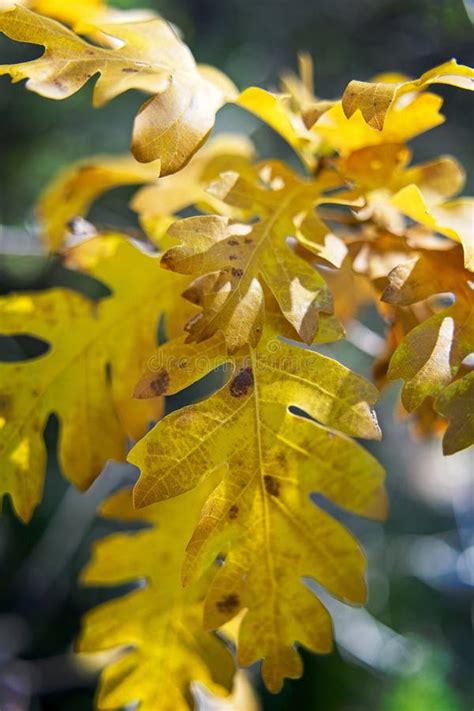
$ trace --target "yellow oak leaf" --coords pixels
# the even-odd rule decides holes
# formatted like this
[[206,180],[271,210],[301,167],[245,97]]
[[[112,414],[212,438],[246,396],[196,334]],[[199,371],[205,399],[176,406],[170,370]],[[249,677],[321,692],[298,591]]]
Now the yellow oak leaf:
[[[278,162],[257,165],[253,181],[234,172],[225,172],[208,190],[228,205],[248,213],[249,225],[220,215],[191,217],[174,223],[169,230],[170,235],[180,240],[181,244],[164,253],[162,264],[171,270],[200,277],[185,292],[186,297],[204,309],[188,326],[189,340],[204,341],[220,329],[224,332],[229,350],[234,352],[247,342],[255,346],[261,336],[265,315],[264,284],[268,287],[297,336],[310,344],[318,330],[320,313],[332,313],[332,298],[323,277],[310,265],[298,256],[287,242],[287,237],[293,235],[307,247],[310,243],[309,229],[302,235],[299,229],[306,216],[313,215],[312,226],[316,221],[313,207],[322,202],[353,203],[353,196],[341,192],[334,198],[325,196],[324,189],[332,186],[322,176],[321,182],[304,180]],[[317,227],[323,226],[327,235],[331,231],[319,220]],[[321,236],[316,229],[316,239]]]
[[391,380],[402,378],[405,382],[402,392],[402,402],[407,411],[411,412],[421,405],[425,397],[433,397],[452,382],[465,358],[474,351],[474,293],[470,284],[471,273],[463,268],[461,248],[457,247],[448,251],[423,253],[417,258],[399,265],[389,275],[389,284],[382,296],[382,300],[390,304],[401,307],[413,304],[438,294],[449,292],[455,296],[454,304],[435,313],[411,330],[400,343],[391,358],[388,375]]
[[42,237],[50,249],[55,250],[62,246],[70,221],[74,218],[85,216],[94,201],[104,193],[118,186],[151,182],[158,178],[160,171],[160,161],[143,165],[128,155],[119,156],[99,155],[75,163],[58,174],[47,187],[40,197],[36,211],[42,230]]
[[75,0],[71,2],[67,0],[0,0],[0,10],[17,5],[22,5],[40,14],[54,19],[71,26],[75,32],[89,36],[94,42],[107,46],[117,46],[117,41],[105,34],[97,31],[95,24],[108,23],[127,23],[148,20],[157,16],[153,11],[145,9],[135,10],[122,10],[110,6],[103,0]]
[[377,130],[366,123],[360,112],[353,113],[351,117],[347,119],[340,101],[328,110],[316,121],[311,131],[325,140],[330,148],[345,156],[356,150],[369,146],[390,143],[398,144],[404,143],[418,135],[435,127],[444,122],[445,118],[440,112],[443,102],[442,98],[431,93],[416,94],[410,101],[400,106],[394,106],[387,114],[382,131]]
[[154,15],[153,11],[144,9],[136,10],[121,10],[110,6],[103,0],[75,0],[71,3],[67,0],[32,0],[26,5],[36,12],[72,26],[76,31],[80,33],[91,24],[133,22],[151,19]]
[[[378,307],[381,314],[389,324],[385,337],[385,345],[374,361],[372,368],[374,382],[380,390],[390,384],[388,373],[391,359],[394,353],[407,334],[421,323],[431,317],[437,311],[429,301],[422,301],[409,306],[395,307],[379,302]],[[424,439],[434,435],[441,437],[446,430],[447,422],[434,408],[435,397],[427,396],[420,405],[410,412],[406,410],[401,401],[397,402],[394,409],[396,418],[408,423],[415,439]],[[456,377],[463,371],[462,365]]]
[[108,499],[102,507],[102,515],[128,522],[141,522],[153,527],[133,533],[117,533],[95,544],[94,557],[82,573],[82,582],[88,585],[115,586],[145,579],[146,584],[123,596],[104,603],[86,615],[78,645],[80,652],[95,652],[122,647],[123,655],[102,672],[98,694],[97,709],[121,708],[138,701],[141,711],[188,711],[194,708],[191,684],[199,681],[218,696],[228,695],[235,669],[232,657],[224,642],[213,633],[203,629],[202,621],[204,596],[213,571],[184,589],[181,580],[181,567],[186,544],[197,522],[203,500],[202,487],[176,499],[158,504],[139,511],[133,508],[131,491],[122,491]]
[[281,136],[295,151],[301,158],[307,167],[312,170],[316,163],[315,154],[318,144],[315,136],[307,129],[301,117],[290,109],[285,95],[273,93],[258,87],[249,87],[234,99],[234,103],[256,116],[263,121]]
[[[184,494],[218,472],[220,481],[208,498],[188,546],[183,571],[185,585],[192,584],[221,555],[225,559],[211,583],[205,602],[205,627],[217,628],[246,608],[238,637],[238,659],[245,666],[263,657],[263,677],[270,690],[278,691],[284,677],[300,677],[303,666],[294,645],[296,641],[316,652],[327,652],[331,647],[331,623],[326,609],[301,581],[304,576],[314,579],[335,595],[356,605],[365,602],[364,558],[359,547],[348,531],[309,499],[310,492],[319,492],[337,505],[364,516],[382,520],[386,510],[382,468],[371,455],[346,435],[378,439],[380,435],[372,407],[378,393],[372,385],[330,358],[271,339],[260,342],[257,350],[230,360],[235,367],[226,385],[209,399],[174,412],[159,423],[132,450],[128,459],[140,468],[142,474],[134,489],[134,503],[140,507]],[[186,386],[207,367],[196,351],[187,355],[192,364],[170,377],[168,393]],[[181,343],[168,345],[162,362],[181,352]],[[318,421],[299,416],[287,410],[292,405]],[[207,368],[215,367],[215,358],[209,358]]]
[[[135,388],[135,398],[151,398],[156,396],[176,393],[200,379],[209,372],[228,362],[230,357],[227,355],[224,335],[220,331],[206,341],[198,344],[185,342],[185,337],[175,338],[160,346],[152,356],[147,360],[145,372]],[[322,314],[320,327],[313,343],[328,343],[338,340],[344,336],[344,331],[335,316]],[[267,320],[272,331],[288,338],[294,337],[288,323],[282,316],[277,304],[272,299],[270,294],[266,294]],[[279,348],[279,344],[275,341],[267,348]]]
[[422,194],[416,185],[407,185],[391,198],[391,204],[408,217],[421,224],[462,244],[464,251],[465,267],[474,272],[474,198],[465,197],[441,204],[428,206]]
[[403,189],[414,183],[429,205],[436,205],[459,192],[465,181],[465,174],[458,162],[450,156],[443,156],[430,161],[409,167],[409,163],[412,155],[411,151],[403,144],[384,143],[359,149],[338,161],[338,169],[348,183],[354,183],[364,196],[366,205],[355,214],[358,222],[365,223],[369,220],[380,227],[397,235],[407,235],[406,207],[404,203],[397,200],[399,193],[403,194]]
[[411,184],[416,184],[429,203],[439,203],[442,199],[454,196],[461,190],[465,182],[465,173],[458,161],[451,156],[442,156],[426,162],[409,166],[413,153],[404,144],[384,143],[377,145],[365,147],[357,150],[341,160],[338,166],[348,180],[356,183],[359,188],[369,190],[379,190],[394,193]]
[[178,171],[205,141],[214,124],[216,110],[235,92],[232,83],[217,71],[207,67],[198,67],[190,51],[167,22],[160,18],[128,24],[100,24],[95,28],[121,42],[119,47],[107,48],[96,46],[82,39],[71,30],[51,19],[46,18],[23,7],[18,6],[0,13],[0,31],[12,39],[46,46],[44,54],[37,59],[19,64],[0,66],[0,75],[9,74],[14,82],[27,79],[27,88],[49,98],[64,99],[75,93],[94,76],[100,75],[94,87],[93,101],[95,107],[101,106],[129,89],[138,89],[154,95],[140,108],[135,120],[132,144],[132,150],[138,161],[149,162],[160,159],[162,176]]
[[456,380],[441,392],[436,399],[434,406],[437,412],[450,421],[443,439],[443,451],[445,455],[453,454],[474,444],[474,371],[471,370],[464,376]]
[[347,118],[351,117],[359,109],[366,123],[373,128],[380,131],[384,128],[385,119],[394,102],[405,94],[422,91],[434,83],[450,85],[469,90],[474,90],[474,69],[457,63],[455,59],[450,60],[426,72],[417,79],[400,83],[386,80],[393,77],[385,77],[385,81],[372,82],[351,81],[345,89],[342,99],[342,107]]
[[[85,489],[98,476],[108,459],[124,459],[127,447],[127,437],[136,438],[142,435],[150,421],[161,414],[161,402],[152,405],[132,399],[133,390],[147,359],[155,351],[157,327],[161,312],[170,310],[171,297],[169,285],[170,276],[160,269],[158,259],[143,253],[121,236],[110,233],[83,243],[68,253],[69,264],[88,273],[108,286],[113,293],[99,302],[93,302],[78,293],[60,288],[43,291],[8,295],[0,299],[0,331],[7,335],[30,334],[49,344],[49,352],[30,361],[0,363],[0,457],[1,463],[0,494],[9,493],[19,516],[26,522],[41,499],[46,457],[43,430],[50,414],[56,413],[60,421],[59,460],[64,476],[81,489]],[[129,275],[138,275],[131,289]]]

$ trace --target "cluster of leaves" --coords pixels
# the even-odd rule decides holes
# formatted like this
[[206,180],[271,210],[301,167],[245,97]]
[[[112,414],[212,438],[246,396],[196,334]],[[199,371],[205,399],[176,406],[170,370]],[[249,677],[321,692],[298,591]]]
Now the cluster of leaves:
[[[40,197],[37,214],[46,248],[60,252],[67,267],[89,274],[109,287],[110,295],[96,302],[68,289],[6,295],[0,300],[2,334],[31,334],[49,343],[49,352],[34,360],[1,364],[0,429],[1,493],[10,495],[18,515],[27,522],[41,497],[45,467],[44,426],[51,412],[60,418],[59,458],[64,475],[81,489],[89,486],[109,459],[127,459],[141,470],[133,495],[122,491],[104,504],[103,515],[150,525],[140,533],[115,535],[98,544],[94,560],[84,572],[85,583],[111,585],[146,578],[146,585],[89,613],[79,645],[83,651],[124,647],[124,655],[103,673],[98,706],[112,709],[139,700],[143,709],[187,709],[192,704],[191,683],[197,680],[223,695],[232,685],[233,667],[228,638],[214,634],[234,618],[240,622],[230,633],[242,666],[263,658],[262,675],[269,690],[278,691],[284,678],[302,675],[296,642],[318,653],[331,649],[332,633],[329,613],[302,580],[309,577],[349,604],[363,604],[365,563],[360,546],[344,526],[310,499],[315,491],[347,511],[382,521],[386,512],[382,467],[354,438],[379,439],[381,435],[373,408],[379,393],[374,385],[310,347],[344,338],[344,325],[363,303],[374,303],[387,323],[386,349],[373,365],[377,385],[402,378],[402,403],[423,433],[446,430],[442,446],[449,455],[474,442],[474,373],[467,357],[473,352],[474,199],[455,197],[465,181],[461,166],[449,156],[412,166],[407,140],[442,123],[442,99],[428,90],[435,82],[473,89],[474,71],[451,60],[414,80],[386,74],[369,83],[352,81],[339,101],[322,100],[313,95],[311,62],[302,56],[300,76],[284,75],[281,94],[250,87],[240,94],[220,71],[197,65],[175,29],[159,17],[111,10],[99,0],[34,0],[21,4],[2,1],[0,30],[13,40],[45,45],[42,57],[0,70],[46,98],[65,99],[98,74],[93,100],[97,107],[132,87],[152,94],[135,118],[131,156],[97,156],[70,167]],[[222,134],[199,150],[211,130],[220,105],[230,101],[251,112],[281,134],[302,161],[300,174],[278,160],[257,161],[250,140]],[[81,220],[101,193],[122,184],[141,184],[131,203],[142,224],[142,245],[125,234],[112,234]],[[181,391],[218,367],[228,375],[224,385],[211,396],[162,418],[163,396]],[[156,350],[157,324],[164,316],[167,342]],[[191,207],[195,215],[179,220],[179,212]]]

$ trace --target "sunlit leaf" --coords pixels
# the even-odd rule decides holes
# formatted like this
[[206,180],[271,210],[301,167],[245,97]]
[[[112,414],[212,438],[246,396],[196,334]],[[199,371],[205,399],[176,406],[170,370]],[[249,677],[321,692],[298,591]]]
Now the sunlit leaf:
[[334,198],[324,196],[324,190],[341,181],[337,176],[314,182],[302,179],[277,162],[258,166],[252,181],[234,172],[224,173],[208,190],[226,204],[248,213],[250,222],[246,224],[219,215],[192,217],[175,223],[168,232],[182,243],[165,253],[162,262],[165,266],[180,273],[200,276],[184,295],[203,309],[202,315],[189,323],[190,340],[204,341],[220,329],[224,332],[228,348],[234,352],[247,342],[255,346],[261,336],[265,315],[264,284],[269,287],[282,312],[301,340],[311,344],[318,329],[320,313],[332,313],[332,299],[323,278],[313,267],[297,256],[287,241],[288,236],[302,237],[302,242],[306,247],[322,243],[330,231],[321,220],[317,221],[313,208],[320,202],[357,202],[357,198],[342,193]]
[[[149,421],[160,415],[161,404],[139,402],[131,398],[147,358],[155,351],[157,328],[160,314],[171,309],[173,302],[169,289],[170,276],[159,267],[158,259],[143,253],[118,235],[105,235],[80,244],[68,254],[69,263],[103,281],[113,293],[96,303],[75,292],[59,288],[38,292],[11,294],[0,299],[2,334],[29,334],[44,340],[50,347],[47,353],[33,360],[0,364],[0,426],[1,494],[9,493],[19,517],[28,520],[42,495],[46,455],[43,432],[48,416],[55,413],[60,420],[59,461],[65,477],[81,489],[85,489],[100,473],[108,459],[124,459],[127,448],[127,437],[137,438],[143,434]],[[138,275],[134,287],[130,289],[129,274]]]
[[149,162],[160,158],[162,175],[173,173],[186,163],[206,139],[214,124],[216,110],[235,92],[232,83],[216,70],[197,66],[190,51],[167,22],[158,17],[152,20],[127,24],[99,24],[97,30],[109,35],[120,42],[120,47],[104,48],[89,43],[64,26],[18,5],[0,13],[0,32],[17,41],[43,45],[46,52],[37,59],[19,64],[0,66],[0,74],[9,74],[14,82],[27,79],[27,88],[51,99],[64,99],[75,93],[94,76],[99,75],[93,91],[93,106],[100,107],[129,89],[139,89],[153,95],[140,109],[135,121],[132,145],[133,154],[140,162]]
[[[303,584],[302,577],[312,577],[337,596],[356,605],[365,600],[364,559],[358,545],[346,529],[308,499],[310,492],[318,492],[352,512],[378,519],[385,515],[382,468],[366,451],[344,434],[378,439],[379,431],[371,406],[378,395],[372,385],[334,361],[318,354],[271,340],[261,342],[257,351],[232,359],[234,369],[227,384],[210,399],[170,414],[137,444],[128,457],[141,469],[141,476],[134,490],[134,501],[139,507],[183,494],[218,472],[221,480],[209,496],[188,546],[183,573],[186,586],[205,572],[219,554],[226,558],[212,581],[205,602],[205,627],[218,628],[242,609],[247,609],[239,630],[238,647],[239,662],[245,665],[263,657],[262,673],[268,688],[277,692],[285,676],[299,677],[303,666],[294,645],[296,641],[316,652],[327,652],[331,647],[331,623],[326,609]],[[191,382],[204,366],[196,354],[189,353],[187,370],[181,371],[176,382],[170,378],[167,393]],[[319,423],[287,411],[292,404],[317,419]],[[173,346],[169,346],[162,362],[171,356]],[[210,357],[206,367],[213,368],[215,361]]]
[[397,348],[391,360],[388,374],[391,379],[402,378],[405,382],[402,393],[402,400],[406,409],[410,412],[419,406],[426,397],[436,395],[453,380],[464,358],[472,352],[474,347],[474,293],[469,285],[470,273],[462,267],[460,248],[444,252],[427,253],[394,269],[389,276],[390,282],[382,297],[388,303],[401,306],[412,304],[437,294],[449,292],[457,297],[454,304],[435,313],[410,331]]
[[443,450],[445,454],[453,454],[474,444],[474,370],[463,377],[456,380],[439,394],[435,402],[435,410],[449,420],[448,428],[443,439]]
[[409,185],[392,197],[391,202],[396,208],[412,219],[462,244],[464,251],[466,268],[474,272],[474,198],[461,198],[444,204],[428,207],[419,189],[414,185]]
[[87,614],[78,646],[81,652],[94,652],[123,647],[123,656],[102,671],[98,696],[98,709],[120,708],[139,700],[141,711],[188,711],[194,707],[191,689],[192,682],[201,682],[210,690],[219,695],[226,695],[231,687],[234,670],[233,660],[223,641],[202,627],[203,601],[212,571],[192,585],[183,588],[181,581],[181,566],[186,544],[197,521],[204,494],[202,487],[178,499],[161,503],[140,511],[134,510],[130,491],[122,491],[110,498],[102,508],[102,515],[129,522],[140,521],[153,527],[134,533],[121,533],[110,536],[96,544],[93,559],[82,573],[82,582],[91,585],[118,585],[145,579],[147,583],[128,594],[101,605]]
[[420,92],[434,84],[447,84],[469,90],[474,90],[474,69],[458,63],[453,59],[424,73],[419,79],[400,83],[386,80],[393,77],[387,76],[385,81],[372,82],[351,81],[345,89],[342,100],[342,105],[345,115],[349,118],[359,109],[365,121],[373,128],[379,130],[383,129],[386,116],[393,104],[399,97],[412,92]]

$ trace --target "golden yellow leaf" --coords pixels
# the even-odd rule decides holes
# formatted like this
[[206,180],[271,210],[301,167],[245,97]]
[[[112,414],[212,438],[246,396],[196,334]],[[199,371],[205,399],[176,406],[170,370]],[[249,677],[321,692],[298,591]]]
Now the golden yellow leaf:
[[315,141],[315,136],[310,133],[299,116],[288,109],[285,95],[272,93],[258,87],[251,87],[246,89],[234,99],[234,103],[258,117],[283,137],[286,142],[292,147],[310,169],[314,167],[315,163],[314,153],[316,148]]
[[[400,83],[391,81],[363,82],[354,80],[349,83],[344,92],[342,99],[342,107],[347,118],[351,117],[359,109],[367,124],[380,131],[384,128],[385,118],[393,104],[399,97],[409,93],[422,91],[434,83],[450,85],[469,90],[474,90],[474,69],[457,63],[455,59],[450,60],[424,73],[419,79]],[[386,79],[393,79],[389,75]]]
[[474,371],[470,371],[463,377],[456,380],[439,394],[435,401],[435,410],[450,421],[443,439],[443,452],[447,455],[453,454],[474,444]]
[[[310,492],[319,492],[343,508],[377,519],[385,516],[385,499],[382,468],[370,454],[343,433],[374,439],[381,436],[371,406],[378,396],[375,387],[330,358],[271,339],[260,342],[258,350],[231,360],[235,367],[227,384],[209,399],[170,414],[134,447],[128,459],[141,468],[141,476],[134,489],[134,501],[139,507],[181,495],[218,472],[220,481],[209,497],[187,548],[183,574],[186,586],[201,575],[220,554],[226,558],[211,583],[205,604],[205,627],[217,628],[246,608],[238,639],[238,657],[243,666],[263,657],[263,677],[270,690],[278,691],[284,677],[301,676],[302,663],[293,645],[297,641],[313,651],[326,652],[331,648],[331,626],[328,612],[300,580],[305,576],[315,579],[335,595],[356,605],[365,600],[364,558],[358,545],[346,529],[309,500]],[[168,393],[186,386],[196,375],[192,365],[169,382]],[[297,407],[319,422],[290,413],[289,406]],[[210,357],[207,368],[215,367]],[[201,376],[206,363],[201,361]]]
[[27,88],[49,98],[62,99],[71,96],[94,76],[100,75],[94,87],[93,101],[95,107],[101,106],[129,89],[138,89],[154,95],[140,109],[135,121],[132,145],[133,154],[140,162],[150,162],[160,158],[162,175],[173,173],[186,163],[206,139],[214,124],[216,110],[235,92],[232,83],[218,72],[197,66],[190,51],[167,22],[158,17],[152,20],[127,24],[96,24],[96,29],[120,42],[120,47],[106,48],[88,43],[66,27],[18,5],[12,9],[0,12],[0,31],[12,39],[46,46],[45,52],[40,58],[24,63],[0,67],[0,75],[9,74],[14,82],[27,79]]
[[449,292],[455,295],[456,300],[454,304],[429,317],[409,332],[397,348],[391,360],[388,375],[390,379],[402,378],[405,382],[402,393],[402,403],[409,413],[419,407],[425,398],[435,396],[454,379],[465,357],[474,350],[474,293],[470,285],[470,273],[463,268],[461,249],[457,247],[446,252],[426,252],[416,259],[404,263],[394,269],[389,276],[390,283],[382,295],[382,300],[393,305],[404,306],[416,303],[437,294]]
[[94,24],[134,22],[151,19],[155,14],[150,10],[122,10],[108,6],[104,0],[59,0],[25,0],[24,2],[11,4],[22,4],[38,13],[72,26],[77,33],[90,33],[94,38],[99,34],[99,40],[109,43],[110,39],[105,35],[92,31]]
[[323,114],[312,127],[311,131],[325,140],[330,147],[345,156],[356,150],[369,146],[387,143],[403,143],[426,131],[430,130],[444,122],[444,116],[439,112],[443,103],[442,98],[431,93],[418,94],[407,103],[399,107],[395,106],[387,115],[382,130],[377,130],[366,123],[360,112],[356,112],[348,119],[340,102]]
[[[171,301],[169,290],[170,275],[160,269],[158,259],[143,253],[120,236],[111,234],[97,237],[74,248],[68,255],[69,263],[105,283],[113,294],[96,303],[75,292],[59,288],[38,292],[11,294],[0,299],[1,327],[2,334],[30,334],[43,340],[50,346],[47,353],[33,360],[0,364],[0,426],[1,494],[9,493],[19,516],[26,521],[41,498],[45,466],[44,428],[49,414],[56,413],[60,422],[59,459],[64,476],[81,489],[85,489],[101,471],[108,459],[124,459],[128,437],[137,438],[143,434],[149,421],[158,417],[161,411],[161,403],[151,404],[132,400],[133,390],[147,359],[155,351],[157,326],[160,314],[169,309]],[[138,275],[131,289],[130,274]]]
[[408,185],[391,198],[391,204],[408,217],[462,244],[464,251],[465,267],[474,272],[474,198],[459,198],[453,201],[428,207],[417,185]]
[[160,174],[160,161],[144,165],[138,162],[132,157],[128,155],[121,156],[99,155],[75,163],[58,174],[41,195],[37,207],[37,214],[42,230],[42,237],[51,250],[57,249],[62,245],[69,223],[73,218],[86,215],[93,202],[101,195],[111,189],[122,185],[137,184],[155,181]]
[[466,177],[464,170],[457,160],[451,156],[442,156],[411,167],[406,170],[403,176],[403,185],[406,186],[413,183],[418,186],[427,204],[439,204],[441,198],[449,198],[459,193],[464,186]]
[[[265,305],[263,282],[268,286],[285,317],[301,340],[311,344],[318,329],[320,311],[329,315],[332,311],[331,295],[321,275],[295,253],[287,243],[288,236],[300,237],[305,247],[311,246],[310,226],[316,225],[314,247],[321,240],[320,227],[329,235],[330,231],[321,221],[316,222],[314,206],[322,202],[353,203],[353,196],[341,192],[335,198],[325,196],[324,190],[332,186],[331,180],[340,185],[340,178],[330,176],[330,180],[310,181],[302,179],[283,165],[273,162],[257,166],[252,181],[234,172],[224,173],[208,190],[228,205],[248,213],[250,223],[246,224],[219,215],[188,218],[172,224],[168,234],[180,240],[181,244],[165,253],[162,262],[169,269],[199,277],[184,294],[203,309],[202,313],[189,324],[189,340],[204,341],[218,330],[223,330],[229,351],[235,352],[244,344],[256,345],[262,333]],[[304,232],[299,232],[305,218],[312,215],[313,219]]]
[[188,711],[194,707],[191,689],[192,682],[200,682],[219,696],[226,695],[231,687],[234,670],[233,658],[225,645],[214,633],[204,630],[202,625],[203,601],[212,570],[193,585],[183,588],[181,581],[181,567],[186,544],[198,519],[204,493],[202,487],[178,499],[157,504],[141,511],[133,509],[131,491],[125,490],[111,497],[101,509],[104,516],[132,522],[140,521],[153,527],[137,532],[112,535],[96,544],[94,557],[82,574],[82,582],[89,585],[119,585],[145,579],[146,583],[130,593],[103,604],[86,615],[78,647],[81,652],[94,652],[121,647],[124,654],[102,672],[98,694],[97,709],[121,708],[139,700],[141,711]]
[[[403,195],[403,189],[413,183],[428,204],[435,206],[457,193],[463,186],[465,179],[464,172],[456,160],[449,156],[443,156],[430,161],[409,167],[412,152],[403,144],[382,143],[382,144],[361,148],[342,158],[338,162],[339,173],[350,183],[355,184],[364,196],[366,205],[355,214],[356,220],[361,223],[363,236],[367,239],[375,224],[381,229],[380,236],[371,236],[371,241],[382,239],[384,230],[396,235],[407,237],[413,231],[405,218],[407,207],[401,202],[397,202],[399,194]],[[348,239],[354,239],[350,234]]]
[[[386,319],[388,326],[385,338],[385,345],[382,351],[375,360],[372,367],[374,383],[381,389],[389,384],[388,372],[392,356],[407,334],[421,323],[432,316],[436,311],[428,300],[408,306],[398,307],[391,307],[380,301],[378,306],[382,316]],[[435,435],[441,437],[445,432],[447,425],[446,420],[434,410],[434,398],[428,395],[420,405],[410,412],[406,410],[401,401],[397,401],[394,411],[395,418],[408,423],[411,433],[415,439],[423,439]],[[458,375],[462,370],[462,365]]]

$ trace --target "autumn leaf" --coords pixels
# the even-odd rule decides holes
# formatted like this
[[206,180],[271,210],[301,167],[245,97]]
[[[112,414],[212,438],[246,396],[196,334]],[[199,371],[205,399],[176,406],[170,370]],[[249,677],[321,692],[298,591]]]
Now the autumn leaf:
[[447,236],[463,245],[465,265],[470,271],[474,271],[474,198],[459,198],[453,201],[432,206],[428,206],[422,194],[416,185],[408,185],[391,198],[391,204],[401,212],[417,222],[428,227],[434,231]]
[[434,83],[441,84],[447,84],[469,90],[474,90],[474,69],[457,63],[455,58],[428,71],[415,80],[402,82],[382,81],[372,83],[352,80],[347,86],[342,97],[342,107],[348,119],[359,109],[366,123],[373,128],[380,131],[384,128],[385,118],[394,103],[405,94],[422,91]]
[[453,454],[474,444],[474,372],[472,370],[461,378],[457,379],[440,393],[436,399],[435,404],[436,411],[450,421],[443,439],[443,452],[447,455]]
[[455,296],[454,304],[435,313],[410,331],[397,348],[391,360],[388,375],[390,379],[402,378],[405,382],[402,392],[402,401],[407,411],[411,412],[419,406],[426,397],[436,395],[453,380],[462,362],[474,350],[474,296],[470,283],[471,275],[463,266],[460,247],[441,252],[427,252],[415,259],[397,266],[389,275],[390,283],[382,295],[382,300],[395,306],[406,306],[439,294],[449,292]]
[[400,107],[395,107],[387,114],[382,131],[377,130],[368,125],[360,112],[356,111],[349,118],[345,115],[341,101],[328,110],[317,120],[311,130],[317,136],[324,139],[330,148],[345,156],[356,150],[369,146],[387,143],[398,144],[403,143],[443,123],[445,119],[440,112],[443,102],[441,97],[428,92],[416,95]]
[[75,0],[71,2],[67,0],[24,0],[20,2],[10,2],[10,6],[23,5],[40,14],[57,20],[71,26],[78,34],[90,34],[93,39],[97,39],[104,44],[111,44],[111,38],[94,30],[94,24],[109,23],[126,23],[147,20],[155,16],[151,10],[121,10],[110,6],[102,0]]
[[270,92],[258,87],[248,87],[233,100],[235,104],[258,117],[280,135],[295,151],[301,158],[307,167],[311,170],[316,166],[315,154],[317,147],[315,138],[306,127],[302,119],[295,113],[290,110],[285,95]]
[[142,522],[152,526],[134,533],[118,533],[96,543],[94,557],[82,574],[82,582],[88,585],[115,586],[144,579],[147,583],[129,593],[101,605],[86,615],[78,647],[80,652],[95,652],[122,647],[123,655],[102,672],[98,694],[97,709],[121,708],[138,701],[141,711],[186,711],[195,708],[190,685],[197,680],[219,696],[226,695],[231,687],[234,670],[232,657],[223,641],[202,627],[203,601],[212,570],[190,586],[183,588],[181,581],[181,566],[187,542],[197,521],[203,498],[202,487],[177,499],[157,504],[140,511],[134,510],[130,490],[121,491],[106,501],[102,508],[102,515],[128,522]]
[[77,162],[63,170],[47,187],[40,197],[36,210],[42,231],[42,237],[50,249],[57,250],[62,244],[70,222],[73,218],[86,216],[91,205],[100,195],[118,186],[150,182],[156,180],[160,173],[160,162],[145,164],[140,163],[130,156],[113,156],[99,155]]
[[314,212],[314,207],[321,202],[354,203],[353,196],[342,193],[333,198],[324,194],[324,190],[341,183],[340,177],[310,181],[302,179],[281,164],[275,162],[257,166],[252,180],[241,177],[237,172],[225,172],[208,190],[226,204],[248,213],[248,225],[219,215],[191,217],[174,223],[168,233],[180,241],[180,245],[166,252],[161,262],[164,266],[180,273],[199,276],[184,295],[204,310],[188,325],[189,340],[204,341],[220,329],[224,332],[229,350],[234,353],[244,344],[256,345],[261,335],[265,316],[264,284],[269,288],[285,317],[293,328],[296,336],[310,344],[318,330],[320,313],[332,313],[332,299],[323,277],[310,265],[296,255],[286,241],[292,234],[307,247],[314,246],[317,254],[329,230]]
[[338,161],[338,170],[348,183],[355,184],[364,196],[365,206],[354,215],[363,227],[367,222],[371,227],[374,223],[384,230],[388,230],[395,235],[409,236],[410,228],[405,216],[411,202],[408,198],[399,202],[398,197],[416,186],[417,195],[423,195],[428,204],[436,205],[459,192],[465,181],[465,174],[458,162],[450,156],[443,156],[425,163],[409,166],[412,153],[404,144],[384,143],[359,149]]
[[[242,609],[247,609],[239,630],[238,661],[245,666],[263,657],[262,675],[270,691],[278,691],[285,676],[294,678],[302,675],[301,661],[293,645],[297,641],[315,652],[327,652],[331,647],[331,623],[326,609],[301,582],[303,576],[313,578],[335,595],[356,605],[365,600],[364,561],[360,548],[345,528],[309,500],[309,493],[318,492],[355,513],[379,519],[385,515],[382,467],[347,435],[378,439],[380,434],[371,406],[378,395],[375,388],[340,364],[317,353],[289,346],[273,339],[261,341],[257,350],[232,359],[233,371],[227,384],[209,399],[170,414],[134,447],[128,458],[142,470],[134,491],[134,503],[140,507],[184,494],[218,471],[220,480],[204,505],[199,523],[188,544],[183,574],[186,585],[193,584],[218,556],[226,558],[211,583],[205,604],[205,627],[218,628]],[[182,369],[169,369],[168,394],[182,388],[216,364],[215,356],[198,360],[199,349],[191,343]],[[161,363],[171,363],[181,352],[182,343],[165,345]],[[295,406],[318,421],[299,416],[287,409]],[[210,349],[217,348],[217,334]],[[143,388],[143,396],[153,393]]]
[[[8,295],[0,299],[1,333],[9,335],[28,334],[47,342],[49,349],[46,354],[32,360],[0,364],[1,397],[0,402],[0,457],[2,465],[1,494],[9,493],[19,516],[27,522],[42,495],[46,456],[43,431],[50,414],[56,413],[60,422],[59,459],[64,476],[82,490],[87,488],[109,459],[121,460],[126,456],[127,436],[135,439],[143,434],[149,421],[158,417],[161,411],[160,403],[144,403],[132,399],[133,389],[142,372],[146,359],[155,351],[157,326],[160,314],[175,307],[169,289],[169,276],[159,268],[158,259],[143,253],[120,236],[111,234],[95,238],[78,246],[68,253],[69,264],[90,274],[108,286],[113,293],[99,302],[93,302],[78,293],[60,288],[43,291]],[[140,275],[130,289],[130,274]]]
[[138,89],[152,94],[152,98],[142,105],[135,120],[132,145],[134,156],[141,162],[150,162],[160,158],[162,175],[173,173],[186,163],[206,139],[214,124],[216,110],[235,92],[232,83],[215,69],[197,66],[189,50],[168,23],[160,18],[128,24],[102,24],[96,26],[97,30],[111,36],[121,43],[121,47],[103,48],[89,43],[64,26],[22,7],[18,6],[0,13],[0,31],[12,39],[46,46],[44,54],[37,59],[19,64],[0,66],[0,74],[9,74],[14,82],[27,79],[27,88],[43,96],[54,99],[65,99],[76,92],[95,75],[99,75],[93,94],[93,104],[98,108],[129,89]]

